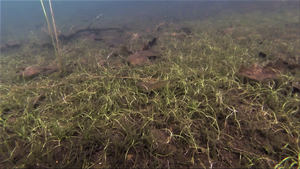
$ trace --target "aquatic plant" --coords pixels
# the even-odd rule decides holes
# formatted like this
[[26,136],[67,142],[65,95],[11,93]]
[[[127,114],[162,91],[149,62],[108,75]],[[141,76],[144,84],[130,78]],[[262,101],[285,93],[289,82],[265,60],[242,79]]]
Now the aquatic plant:
[[[52,18],[52,26],[54,31],[54,35],[53,35],[51,26],[43,3],[43,0],[40,0],[43,11],[47,22],[48,29],[48,33],[50,34],[53,45],[55,52],[57,58],[59,62],[59,67],[61,72],[63,67],[62,55],[60,51],[59,41],[58,37],[57,32],[55,21],[54,15],[53,13],[51,0],[49,0],[49,4]],[[54,37],[52,36],[55,36],[55,40],[54,42]]]

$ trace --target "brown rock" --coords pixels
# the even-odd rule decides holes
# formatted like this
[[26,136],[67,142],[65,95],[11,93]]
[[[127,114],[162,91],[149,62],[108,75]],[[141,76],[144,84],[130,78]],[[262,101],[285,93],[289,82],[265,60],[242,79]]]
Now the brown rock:
[[151,63],[150,59],[151,60],[156,58],[156,55],[148,51],[139,51],[129,56],[128,57],[128,63],[131,65],[138,65],[149,64]]
[[17,75],[21,75],[27,77],[32,77],[36,75],[48,75],[58,70],[58,66],[56,65],[52,65],[50,66],[32,66],[24,68],[22,68],[18,69],[17,74]]
[[267,65],[263,67],[258,66],[258,64],[255,64],[250,67],[241,66],[238,74],[249,78],[252,79],[256,80],[261,81],[265,79],[277,79],[277,72],[273,69],[270,68],[270,65]]
[[98,62],[99,67],[100,66],[103,66],[106,62],[106,60],[104,59],[100,59]]
[[274,62],[271,62],[267,64],[268,65],[262,67],[257,64],[255,64],[250,67],[241,66],[238,74],[249,78],[252,79],[261,81],[265,79],[277,79],[279,74],[284,73],[289,70],[292,70],[300,67],[300,65],[296,63],[292,63],[282,59],[283,58],[280,58]]
[[5,46],[8,48],[17,48],[21,46],[21,44],[19,42],[15,41],[9,41],[5,43]]
[[41,68],[37,67],[30,67],[32,66],[28,67],[22,72],[18,74],[28,77],[31,77],[40,73],[41,72]]
[[228,35],[232,34],[234,30],[234,28],[230,27],[219,31],[220,32],[223,34]]

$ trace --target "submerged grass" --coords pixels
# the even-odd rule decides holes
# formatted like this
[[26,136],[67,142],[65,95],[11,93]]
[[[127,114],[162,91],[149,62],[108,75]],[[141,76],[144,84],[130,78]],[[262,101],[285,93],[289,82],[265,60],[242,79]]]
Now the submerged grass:
[[[1,117],[1,130],[0,155],[1,165],[5,167],[38,167],[42,168],[55,167],[103,168],[144,167],[158,168],[167,167],[173,168],[188,167],[217,168],[215,167],[294,168],[299,167],[300,150],[299,146],[300,116],[299,106],[300,101],[299,94],[293,94],[290,85],[296,75],[288,74],[285,80],[262,82],[249,81],[236,75],[240,65],[260,61],[255,55],[262,49],[275,48],[283,44],[287,45],[284,52],[290,55],[294,54],[295,45],[299,44],[299,39],[292,43],[281,41],[265,40],[262,46],[256,43],[258,33],[254,33],[245,38],[235,39],[228,35],[216,35],[216,26],[209,22],[205,25],[189,23],[194,32],[183,39],[162,35],[159,39],[158,50],[161,60],[149,65],[134,67],[123,65],[120,69],[96,65],[99,55],[106,56],[111,52],[107,49],[89,48],[89,41],[74,42],[63,57],[66,68],[64,74],[53,74],[49,76],[27,79],[11,75],[12,69],[20,65],[25,60],[12,60],[16,55],[2,56],[2,70],[7,63],[6,71],[2,75],[0,103]],[[138,85],[140,78],[154,78],[169,82],[171,84],[150,91],[141,89]],[[37,64],[37,60],[33,57],[26,60],[26,64]],[[42,53],[51,60],[51,52]],[[258,30],[265,25],[252,28]]]

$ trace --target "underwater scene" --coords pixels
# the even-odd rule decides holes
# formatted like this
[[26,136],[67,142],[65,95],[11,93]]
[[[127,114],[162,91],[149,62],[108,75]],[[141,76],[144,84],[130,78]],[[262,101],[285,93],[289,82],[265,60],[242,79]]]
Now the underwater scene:
[[0,168],[202,168],[300,168],[300,66],[299,33],[299,1],[280,0],[276,1],[109,1],[57,1],[53,0],[13,1],[2,1],[0,2],[1,10],[0,105]]

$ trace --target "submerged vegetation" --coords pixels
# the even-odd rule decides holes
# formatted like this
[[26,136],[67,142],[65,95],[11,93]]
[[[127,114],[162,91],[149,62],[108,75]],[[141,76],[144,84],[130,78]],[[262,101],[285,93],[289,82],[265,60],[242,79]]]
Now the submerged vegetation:
[[[227,23],[231,16],[197,21],[184,21],[176,23],[160,24],[152,20],[137,28],[129,24],[122,31],[113,29],[92,29],[68,39],[61,39],[60,48],[63,71],[56,71],[57,67],[51,65],[60,59],[56,57],[53,46],[49,43],[39,44],[35,41],[14,48],[2,47],[1,67],[0,108],[1,113],[0,126],[1,131],[0,154],[1,168],[33,168],[75,168],[122,168],[126,167],[171,168],[193,167],[210,168],[235,168],[239,167],[258,168],[300,168],[300,153],[299,138],[300,124],[299,63],[299,37],[293,35],[299,34],[298,26],[299,16],[289,17],[291,20],[279,20],[273,15],[263,22],[253,14],[251,20],[245,16],[236,16],[237,20]],[[266,53],[262,58],[260,52]]]

